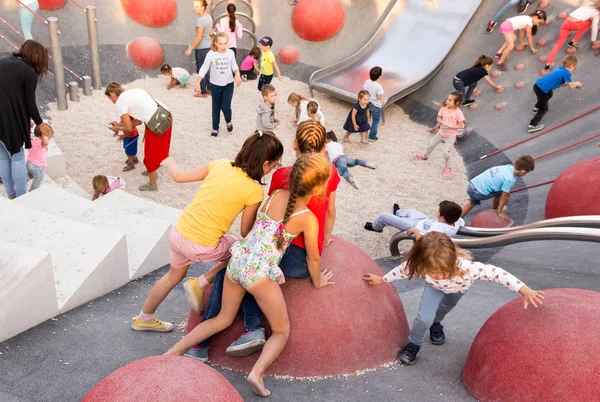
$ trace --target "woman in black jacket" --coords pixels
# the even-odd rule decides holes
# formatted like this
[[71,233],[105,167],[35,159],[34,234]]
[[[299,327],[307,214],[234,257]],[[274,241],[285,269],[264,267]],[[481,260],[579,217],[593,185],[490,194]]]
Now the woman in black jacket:
[[26,193],[26,184],[27,178],[24,148],[31,149],[30,132],[30,120],[37,124],[44,135],[50,135],[50,128],[42,121],[36,102],[35,93],[38,82],[48,70],[48,50],[40,43],[33,40],[27,40],[21,46],[18,52],[0,59],[0,177],[6,189],[9,198],[13,199]]

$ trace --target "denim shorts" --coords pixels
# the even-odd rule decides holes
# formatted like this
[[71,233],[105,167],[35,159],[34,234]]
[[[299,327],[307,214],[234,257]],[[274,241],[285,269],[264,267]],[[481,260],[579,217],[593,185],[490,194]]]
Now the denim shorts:
[[138,144],[139,134],[134,137],[125,137],[123,140],[123,147],[125,152],[127,156],[136,156],[138,151]]
[[467,192],[470,198],[469,202],[473,205],[480,205],[481,201],[489,199],[494,198],[501,195],[502,193],[501,191],[493,192],[489,193],[488,195],[484,195],[478,192],[472,183],[473,182],[469,182]]

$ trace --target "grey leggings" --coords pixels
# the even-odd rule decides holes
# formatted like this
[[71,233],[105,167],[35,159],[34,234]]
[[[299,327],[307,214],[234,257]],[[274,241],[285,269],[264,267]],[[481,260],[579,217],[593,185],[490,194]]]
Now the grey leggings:
[[451,138],[442,137],[438,132],[430,141],[427,149],[425,154],[427,158],[435,148],[442,142],[445,144],[444,155],[446,162],[449,160],[450,154],[452,147],[455,143],[457,137],[449,137]]

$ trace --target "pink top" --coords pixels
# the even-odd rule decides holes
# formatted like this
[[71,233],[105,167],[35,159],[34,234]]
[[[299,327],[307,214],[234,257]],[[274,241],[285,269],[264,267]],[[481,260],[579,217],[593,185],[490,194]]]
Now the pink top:
[[99,196],[100,194],[105,195],[121,187],[121,179],[118,177],[107,176],[109,184],[109,185],[103,193],[97,192],[99,191],[94,191],[94,196]]
[[32,146],[29,150],[28,157],[27,161],[39,167],[43,168],[47,167],[48,161],[48,149],[46,145],[46,147],[42,146],[42,140],[36,137],[32,136],[31,141]]
[[237,48],[237,39],[241,39],[243,34],[242,25],[236,17],[235,29],[232,33],[229,24],[229,17],[223,17],[216,26],[217,31],[226,33],[228,40],[228,48]]
[[240,70],[248,71],[253,69],[253,65],[254,63],[258,63],[258,60],[254,59],[251,55],[249,55],[242,61],[244,62],[241,63]]
[[446,124],[454,126],[458,125],[460,123],[465,121],[465,118],[460,108],[452,109],[452,110],[444,106],[439,110],[438,117],[444,122],[441,127],[439,131],[440,136],[446,138],[450,138],[459,135],[459,129],[446,127],[445,123]]

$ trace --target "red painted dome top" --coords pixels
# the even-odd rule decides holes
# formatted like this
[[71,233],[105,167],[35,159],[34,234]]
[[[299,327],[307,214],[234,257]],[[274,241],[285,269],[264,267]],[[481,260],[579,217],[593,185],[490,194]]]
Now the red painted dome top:
[[513,220],[509,218],[509,220],[505,221],[498,215],[497,210],[493,209],[489,209],[480,212],[475,215],[471,222],[470,226],[480,228],[505,228],[510,226],[513,224]]
[[296,5],[292,15],[292,28],[299,37],[308,41],[323,41],[331,38],[337,34],[343,27],[345,18],[345,12],[339,0],[322,0],[314,1],[301,1]]
[[41,9],[46,10],[53,10],[61,8],[64,6],[67,0],[38,0],[39,5]]
[[121,0],[121,3],[127,15],[139,24],[150,27],[161,27],[169,24],[175,19],[177,12],[177,7],[176,0]]

